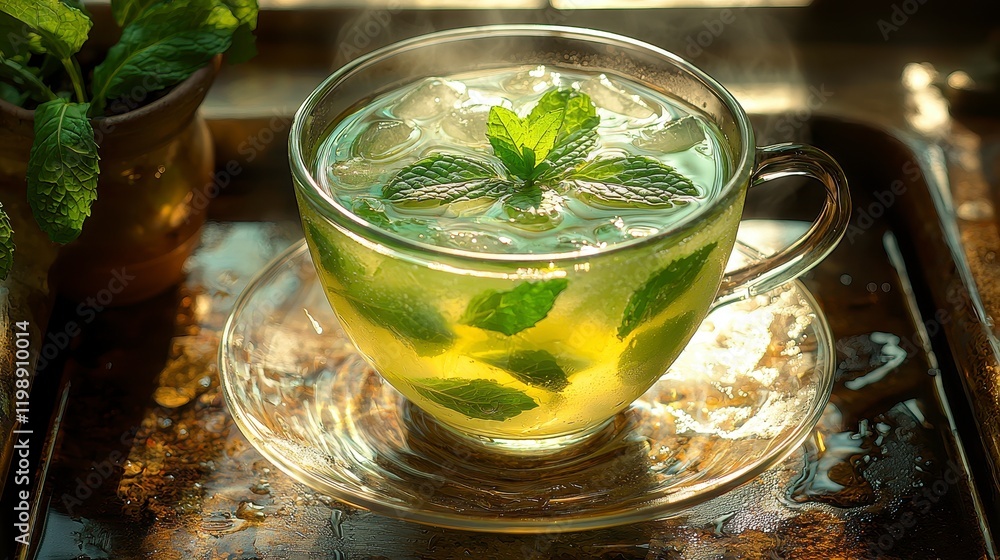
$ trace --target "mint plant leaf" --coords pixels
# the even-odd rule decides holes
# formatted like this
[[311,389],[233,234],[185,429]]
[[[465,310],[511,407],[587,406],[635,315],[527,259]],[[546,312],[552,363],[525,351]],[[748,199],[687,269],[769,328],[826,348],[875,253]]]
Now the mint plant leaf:
[[495,170],[487,165],[462,156],[447,154],[436,154],[402,168],[382,190],[382,197],[392,202],[435,206],[471,200],[482,197],[499,197],[511,188],[510,184],[502,179]]
[[12,269],[15,246],[13,240],[13,230],[8,216],[4,210],[2,204],[0,204],[0,280],[6,279]]
[[566,88],[562,89],[552,89],[546,92],[540,99],[529,115],[529,121],[536,121],[546,114],[561,112],[562,116],[557,136],[557,144],[565,139],[571,134],[585,127],[592,122],[594,127],[600,121],[596,114],[596,108],[587,94],[571,89]]
[[573,181],[582,198],[595,200],[605,205],[617,207],[671,207],[683,202],[685,198],[698,196],[699,192],[691,180],[682,175],[673,168],[654,159],[642,156],[628,156],[622,157],[598,159],[587,163],[569,174],[567,178]]
[[214,56],[227,50],[231,46],[233,34],[240,24],[229,8],[213,0],[174,0],[155,4],[144,11],[124,28],[119,42],[110,48],[106,59],[95,68],[92,89],[95,104],[100,110],[106,101],[139,91],[143,94],[177,84],[208,63]]
[[4,98],[11,102],[20,106],[24,101],[30,97],[42,102],[50,100],[57,97],[44,83],[38,73],[38,69],[27,66],[15,59],[7,59],[0,53],[0,77],[5,79],[10,83],[0,82],[0,89],[4,86],[8,88],[1,92]]
[[419,394],[439,405],[476,419],[498,421],[502,421],[537,407],[537,403],[521,391],[503,386],[493,380],[448,378],[425,378],[413,380],[410,383]]
[[544,350],[520,350],[504,355],[479,358],[484,362],[504,370],[517,380],[529,385],[552,391],[561,391],[569,384],[567,373],[552,354]]
[[488,290],[478,295],[471,301],[460,319],[460,323],[504,334],[510,336],[533,326],[546,317],[554,305],[556,298],[568,286],[568,280],[560,278],[549,280],[524,282],[510,291],[503,292]]
[[713,242],[684,257],[675,260],[661,270],[653,274],[630,298],[624,311],[622,321],[618,329],[618,338],[623,339],[642,323],[660,313],[689,289],[707,263],[718,243]]
[[113,18],[118,25],[123,28],[133,21],[141,17],[146,10],[155,5],[165,0],[111,0],[111,10]]
[[87,116],[90,105],[70,103],[62,99],[55,99],[39,105],[34,116],[34,139],[29,155],[27,170],[27,196],[33,213],[42,230],[56,243],[68,243],[80,234],[84,220],[90,215],[91,206],[97,196],[98,164],[99,158],[93,130]]
[[239,26],[234,33],[231,47],[227,51],[227,61],[231,64],[238,64],[248,61],[257,54],[254,32],[257,26],[258,14],[258,0],[222,0],[230,9],[239,22]]
[[79,51],[88,36],[92,23],[85,13],[59,0],[0,0],[0,11],[27,26],[41,38],[40,46],[43,50],[62,60],[67,60]]
[[44,52],[41,42],[41,38],[26,24],[0,11],[0,57],[18,61],[24,64],[33,52]]

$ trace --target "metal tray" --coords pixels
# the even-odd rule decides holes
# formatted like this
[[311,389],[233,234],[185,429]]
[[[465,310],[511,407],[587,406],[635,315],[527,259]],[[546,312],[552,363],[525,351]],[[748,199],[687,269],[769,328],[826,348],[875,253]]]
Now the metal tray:
[[[389,519],[345,506],[293,482],[262,459],[233,425],[221,401],[214,363],[219,335],[233,301],[253,273],[298,236],[291,200],[282,199],[288,223],[251,222],[263,211],[245,189],[242,202],[222,204],[228,219],[206,227],[201,250],[191,259],[189,280],[176,291],[140,305],[103,311],[40,379],[52,380],[35,388],[53,404],[53,435],[39,462],[44,484],[36,502],[34,540],[21,554],[29,558],[392,558],[605,558],[610,559],[741,558],[995,558],[987,514],[994,500],[975,489],[993,483],[973,417],[960,377],[990,357],[963,325],[982,327],[965,285],[953,227],[938,217],[943,201],[939,185],[928,178],[929,155],[914,153],[890,134],[862,125],[817,117],[807,123],[808,139],[842,162],[851,184],[856,212],[851,232],[834,254],[804,279],[823,307],[838,343],[838,382],[823,418],[804,446],[760,478],[681,517],[613,529],[558,535],[506,536],[443,530]],[[783,196],[776,191],[752,199],[748,215],[762,217],[811,212],[809,196]],[[73,318],[74,306],[62,302],[50,322],[50,330]],[[12,496],[6,495],[3,508],[9,513]],[[260,189],[287,188],[268,183]]]

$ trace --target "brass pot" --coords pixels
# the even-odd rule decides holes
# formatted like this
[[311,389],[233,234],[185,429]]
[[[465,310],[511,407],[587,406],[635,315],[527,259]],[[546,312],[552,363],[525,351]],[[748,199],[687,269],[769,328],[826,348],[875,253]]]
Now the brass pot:
[[[93,298],[100,306],[119,305],[140,301],[164,291],[182,279],[184,262],[196,246],[207,211],[206,189],[210,184],[214,162],[214,152],[209,129],[198,111],[221,65],[220,56],[159,99],[119,115],[91,119],[101,158],[96,202],[79,238],[61,247],[48,276],[53,289],[61,295],[81,301]],[[25,197],[25,174],[34,128],[34,112],[0,101],[0,181],[4,198],[14,196]],[[15,262],[32,256],[15,252]]]

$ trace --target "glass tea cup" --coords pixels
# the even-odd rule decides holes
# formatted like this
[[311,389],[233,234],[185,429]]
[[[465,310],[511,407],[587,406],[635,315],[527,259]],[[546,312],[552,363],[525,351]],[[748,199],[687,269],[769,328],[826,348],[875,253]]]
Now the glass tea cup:
[[[747,115],[729,92],[698,68],[670,53],[634,39],[592,30],[536,25],[506,25],[449,30],[402,41],[350,62],[325,80],[298,109],[291,131],[290,156],[299,209],[313,261],[330,303],[356,348],[385,380],[425,413],[454,432],[502,450],[558,450],[586,439],[643,394],[677,358],[710,310],[728,302],[774,289],[818,264],[837,244],[847,228],[850,204],[846,181],[837,163],[816,148],[793,143],[757,148]],[[436,76],[536,66],[625,78],[665,97],[713,124],[728,160],[728,174],[718,195],[669,226],[645,237],[590,250],[547,254],[479,252],[424,243],[392,233],[359,217],[326,190],[320,177],[320,147],[342,119],[382,94]],[[724,270],[734,245],[748,188],[791,174],[814,179],[825,188],[826,202],[809,230],[783,250],[733,271]],[[462,318],[486,302],[490,313],[504,313],[509,327],[478,328]],[[542,313],[528,304],[541,298],[547,302]]]

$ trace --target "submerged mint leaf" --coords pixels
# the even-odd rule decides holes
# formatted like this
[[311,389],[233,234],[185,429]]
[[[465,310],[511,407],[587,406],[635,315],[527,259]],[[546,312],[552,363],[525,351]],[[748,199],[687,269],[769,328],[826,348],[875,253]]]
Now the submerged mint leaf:
[[345,294],[358,312],[372,322],[394,333],[404,341],[411,344],[421,342],[435,344],[434,348],[421,347],[417,349],[423,354],[433,354],[443,352],[443,347],[453,342],[455,336],[445,319],[436,308],[424,303],[420,295],[385,291],[370,285]]
[[84,220],[90,215],[91,207],[97,196],[97,183],[99,171],[99,156],[93,130],[87,116],[89,104],[70,103],[63,99],[55,99],[42,104],[35,110],[34,125],[34,138],[29,157],[27,172],[27,193],[32,212],[41,228],[56,243],[68,243],[80,234]]
[[234,32],[241,24],[228,7],[213,0],[176,0],[169,2],[161,2],[147,8],[134,20],[124,27],[120,41],[109,49],[106,59],[94,69],[92,87],[95,105],[101,110],[105,101],[140,92],[144,94],[177,84],[208,63],[216,55],[224,52],[231,46]]
[[525,411],[537,408],[537,403],[521,391],[503,386],[492,380],[447,378],[425,378],[410,381],[413,388],[424,397],[437,404],[475,419],[501,421],[514,417]]
[[560,278],[550,280],[524,282],[510,291],[503,292],[488,290],[477,296],[470,302],[461,318],[460,323],[504,334],[510,336],[533,326],[546,317],[554,305],[556,298],[568,285],[568,280]]
[[[0,0],[0,11],[25,25],[42,39],[38,45],[46,52],[61,60],[67,60],[77,53],[87,39],[92,23],[84,12],[59,0]],[[2,42],[13,43],[13,38],[5,37]],[[6,24],[0,27],[11,27]]]
[[521,350],[498,356],[485,356],[479,359],[489,364],[504,370],[516,379],[526,384],[552,391],[561,391],[569,384],[567,373],[552,354],[544,350]]
[[718,243],[713,242],[684,257],[675,260],[661,270],[655,273],[630,297],[623,314],[623,318],[618,330],[618,338],[623,339],[642,323],[660,313],[689,289],[707,263]]
[[618,366],[619,374],[624,381],[635,384],[653,381],[653,375],[662,375],[672,362],[676,350],[682,347],[687,341],[685,337],[694,327],[695,313],[689,310],[681,315],[669,318],[663,324],[636,335],[622,354]]
[[365,270],[363,265],[355,260],[348,254],[341,251],[320,228],[310,221],[305,221],[305,230],[309,240],[309,245],[313,252],[319,259],[319,264],[324,271],[338,279],[345,286],[349,286],[357,280],[365,277]]
[[690,197],[698,196],[698,190],[691,180],[682,175],[673,168],[654,159],[642,156],[628,156],[624,157],[606,158],[594,160],[573,171],[567,178],[572,181],[582,198],[589,198],[608,206],[625,207],[645,206],[672,207]]
[[354,199],[351,205],[352,213],[362,218],[368,222],[379,227],[386,228],[391,225],[392,221],[385,215],[385,207],[381,200],[370,197],[362,197]]
[[13,266],[13,259],[15,247],[13,240],[13,230],[8,216],[4,210],[2,204],[0,204],[0,280],[6,279],[10,272]]
[[392,202],[436,206],[486,197],[497,198],[509,190],[512,186],[500,177],[492,167],[463,156],[448,154],[435,154],[407,166],[400,170],[382,189],[382,197]]

